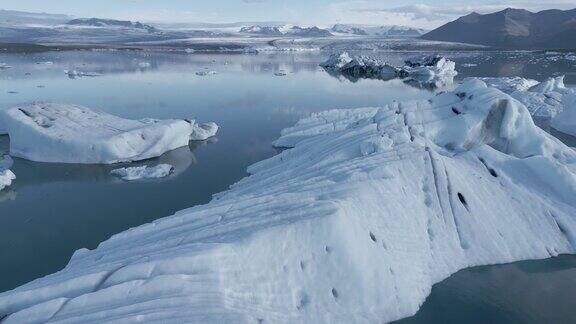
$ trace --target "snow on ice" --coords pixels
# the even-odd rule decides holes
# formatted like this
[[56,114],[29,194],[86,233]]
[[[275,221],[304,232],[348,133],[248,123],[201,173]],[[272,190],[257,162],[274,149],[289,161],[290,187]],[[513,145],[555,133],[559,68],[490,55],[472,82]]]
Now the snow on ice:
[[437,282],[466,267],[549,257],[576,251],[576,152],[535,125],[525,104],[477,79],[468,79],[454,91],[442,93],[427,101],[396,102],[384,107],[338,110],[315,114],[283,132],[277,143],[294,147],[248,168],[250,175],[207,203],[119,234],[100,244],[95,250],[78,250],[63,270],[0,295],[0,313],[4,324],[30,322],[66,322],[70,323],[152,321],[167,323],[197,322],[208,323],[380,323],[414,315]]
[[167,177],[173,172],[174,168],[172,165],[166,164],[161,164],[153,167],[145,166],[147,165],[142,166],[130,167],[115,169],[111,171],[111,174],[119,177],[126,181],[130,181],[144,179],[150,179]]
[[34,103],[0,110],[0,128],[10,135],[10,155],[41,162],[86,163],[99,163],[108,164],[120,162],[137,161],[159,156],[168,151],[187,145],[190,140],[203,140],[216,134],[218,127],[215,123],[198,124],[194,121],[176,120],[157,120],[153,119],[131,120],[114,116],[104,112],[74,105],[51,103]]
[[559,131],[576,136],[576,89],[568,88],[564,85],[564,76],[554,77],[541,82],[517,77],[509,78],[482,78],[486,83],[507,93],[525,105],[534,117],[548,119],[551,126]]

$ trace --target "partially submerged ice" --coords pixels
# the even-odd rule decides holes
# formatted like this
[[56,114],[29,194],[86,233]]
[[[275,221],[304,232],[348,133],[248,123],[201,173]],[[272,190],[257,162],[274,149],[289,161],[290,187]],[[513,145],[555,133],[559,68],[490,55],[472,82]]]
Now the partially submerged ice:
[[166,177],[173,173],[174,169],[173,165],[167,164],[161,164],[151,167],[147,166],[147,165],[131,167],[121,168],[115,169],[110,172],[112,175],[117,176],[124,180],[129,181],[139,180],[144,179],[150,179],[161,178]]
[[17,179],[16,178],[15,174],[9,169],[12,165],[13,161],[12,160],[9,156],[0,156],[0,191],[1,191],[12,184],[13,180]]
[[219,130],[219,126],[214,122],[202,123],[198,123],[194,120],[187,120],[192,126],[192,132],[190,136],[191,140],[199,141],[203,141],[215,136]]
[[0,126],[10,137],[10,155],[40,162],[87,163],[98,163],[107,164],[142,160],[159,156],[168,151],[188,145],[190,140],[205,139],[206,136],[212,136],[217,132],[212,125],[208,131],[194,121],[176,120],[159,120],[153,119],[131,120],[122,118],[103,112],[75,105],[52,103],[34,103],[0,110]]
[[279,142],[294,147],[248,168],[251,175],[220,194],[208,204],[181,211],[172,216],[117,234],[91,251],[83,249],[76,252],[65,269],[0,295],[0,314],[6,315],[3,324],[30,322],[115,322],[210,323],[380,323],[414,315],[431,290],[432,285],[466,267],[541,258],[576,252],[576,153],[536,126],[524,104],[478,80],[468,80],[455,91],[441,94],[428,101],[393,103],[384,107],[329,111],[308,117],[284,132]]
[[420,88],[427,88],[434,89],[451,83],[457,74],[454,62],[439,56],[426,56],[418,60],[409,60],[405,61],[405,65],[401,67],[394,66],[382,60],[366,56],[351,56],[346,52],[331,55],[328,60],[320,64],[325,70],[334,75],[341,75],[353,81],[364,78],[388,80],[398,78],[405,79],[407,84],[414,85]]
[[68,77],[72,79],[84,77],[95,77],[100,76],[103,74],[96,72],[91,72],[76,70],[64,70],[64,72]]
[[366,56],[351,56],[346,52],[338,54],[334,54],[325,62],[320,64],[320,66],[329,71],[344,74],[342,75],[358,78],[366,78],[389,79],[409,76],[403,69],[395,67],[382,60]]

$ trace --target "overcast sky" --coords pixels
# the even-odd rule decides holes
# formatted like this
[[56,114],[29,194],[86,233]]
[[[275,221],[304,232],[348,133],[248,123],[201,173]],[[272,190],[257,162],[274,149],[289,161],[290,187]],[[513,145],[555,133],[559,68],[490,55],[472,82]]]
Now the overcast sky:
[[54,13],[65,13],[80,17],[102,17],[145,21],[180,22],[226,22],[249,21],[282,21],[305,24],[329,25],[334,23],[397,24],[425,28],[433,28],[458,17],[474,11],[482,13],[497,11],[508,7],[523,8],[534,11],[553,8],[562,9],[571,9],[576,7],[576,0],[477,0],[473,1],[463,0],[362,0],[356,1],[348,0],[177,0],[6,0],[0,0],[0,9],[6,9]]

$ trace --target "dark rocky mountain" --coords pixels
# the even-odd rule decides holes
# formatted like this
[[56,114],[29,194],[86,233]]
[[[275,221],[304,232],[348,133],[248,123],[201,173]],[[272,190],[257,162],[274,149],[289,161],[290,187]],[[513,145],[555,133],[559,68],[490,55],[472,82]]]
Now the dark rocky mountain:
[[484,45],[501,48],[547,49],[551,48],[558,49],[576,49],[576,9],[568,10],[547,10],[535,13],[526,10],[509,8],[499,12],[484,15],[476,13],[472,13],[440,27],[420,37],[429,40],[467,43]]

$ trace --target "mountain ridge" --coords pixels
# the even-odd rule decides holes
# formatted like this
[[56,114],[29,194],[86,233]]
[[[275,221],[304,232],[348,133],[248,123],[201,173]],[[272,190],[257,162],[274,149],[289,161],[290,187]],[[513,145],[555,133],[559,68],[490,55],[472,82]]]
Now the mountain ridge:
[[491,46],[499,48],[520,49],[545,49],[549,48],[566,49],[576,49],[576,9],[566,10],[553,9],[537,12],[533,12],[523,9],[508,8],[501,11],[488,14],[481,14],[474,12],[459,18],[421,36],[422,39],[438,41],[459,42]]

